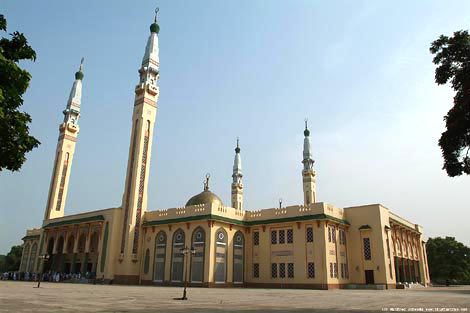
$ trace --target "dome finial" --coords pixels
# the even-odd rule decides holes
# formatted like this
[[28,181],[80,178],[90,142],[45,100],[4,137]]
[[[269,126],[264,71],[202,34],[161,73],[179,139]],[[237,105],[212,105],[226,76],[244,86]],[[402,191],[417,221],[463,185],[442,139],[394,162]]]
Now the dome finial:
[[237,153],[240,153],[241,150],[239,146],[239,137],[237,137],[237,145],[235,149],[236,154]]
[[84,76],[83,72],[83,68],[84,56],[83,58],[82,56],[81,61],[79,68],[79,71],[75,73],[75,78],[78,80],[82,80]]
[[210,175],[208,172],[205,177],[204,184],[204,191],[208,191],[209,189],[209,183]]
[[308,119],[305,119],[305,128],[304,133],[305,137],[308,137],[310,135],[310,131],[308,129]]
[[159,8],[158,6],[155,10],[154,24],[155,23],[157,23],[157,18],[159,10]]
[[158,14],[159,10],[158,6],[155,10],[155,13],[154,22],[150,27],[150,31],[153,33],[157,33],[157,34],[159,33],[159,29],[160,29],[158,24],[157,21]]

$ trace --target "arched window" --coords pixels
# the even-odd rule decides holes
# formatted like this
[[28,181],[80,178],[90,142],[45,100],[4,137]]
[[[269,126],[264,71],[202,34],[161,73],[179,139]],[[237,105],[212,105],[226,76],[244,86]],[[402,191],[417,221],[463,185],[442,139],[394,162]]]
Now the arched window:
[[244,279],[244,237],[242,231],[237,231],[234,236],[233,257],[233,283],[243,283]]
[[65,237],[61,236],[58,241],[57,248],[57,254],[61,254],[63,253],[64,243],[64,238]]
[[29,255],[30,251],[30,246],[28,242],[24,247],[22,253],[22,258],[20,271],[26,271],[28,260]]
[[166,249],[167,241],[167,237],[165,232],[164,231],[160,231],[157,235],[155,241],[155,262],[154,281],[158,282],[162,282],[164,281],[165,269]]
[[173,235],[172,248],[172,258],[171,277],[171,281],[176,282],[183,282],[184,261],[184,257],[181,251],[184,247],[185,239],[185,234],[182,229],[178,229]]
[[78,245],[78,253],[82,253],[85,252],[86,241],[86,237],[85,234],[81,234],[79,238]]
[[53,253],[54,242],[54,238],[50,238],[48,242],[47,250],[47,254],[50,255],[54,254]]
[[91,253],[96,252],[98,251],[99,237],[97,232],[94,232],[91,237],[90,240],[90,251]]
[[36,258],[37,258],[37,243],[32,244],[31,253],[30,255],[28,267],[27,271],[29,272],[33,272],[33,270]]
[[214,279],[215,283],[226,283],[226,270],[227,248],[227,233],[221,228],[216,232],[216,237],[215,239],[216,243],[215,248],[215,272]]
[[203,279],[204,269],[205,235],[203,228],[199,227],[194,230],[192,237],[192,248],[196,251],[194,255],[192,255],[191,260],[191,282],[202,283]]
[[69,239],[68,237],[66,252],[69,253],[73,253],[74,246],[75,240],[74,236],[72,235],[70,235]]
[[149,249],[146,249],[146,251],[144,261],[144,273],[147,274],[149,270],[150,257],[150,253]]

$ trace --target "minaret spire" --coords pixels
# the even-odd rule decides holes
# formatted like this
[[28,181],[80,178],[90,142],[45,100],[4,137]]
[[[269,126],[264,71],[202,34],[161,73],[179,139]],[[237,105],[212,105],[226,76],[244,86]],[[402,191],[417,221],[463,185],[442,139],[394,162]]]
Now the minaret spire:
[[239,144],[239,138],[237,138],[237,144],[235,149],[235,153],[232,178],[233,178],[231,195],[232,193],[232,207],[239,209],[243,209],[243,186],[242,179],[243,175],[242,172],[242,168],[240,152],[241,150]]
[[157,7],[153,23],[150,26],[150,32],[139,71],[139,81],[135,89],[135,99],[133,105],[132,126],[125,186],[121,207],[122,209],[120,253],[117,266],[117,274],[131,276],[125,279],[138,281],[139,267],[138,257],[142,217],[147,208],[147,196],[153,132],[156,119],[159,90],[158,82],[159,76],[159,49],[158,40],[159,26],[157,22]]
[[303,169],[302,174],[303,180],[304,202],[305,206],[316,202],[316,183],[315,179],[316,173],[313,167],[314,161],[312,157],[310,142],[309,135],[310,137],[310,132],[308,128],[308,121],[306,118],[305,123],[304,135],[303,156]]
[[83,63],[84,59],[82,58],[79,70],[75,73],[75,77],[67,103],[65,110],[63,111],[64,117],[63,123],[59,127],[59,136],[54,164],[53,172],[51,180],[47,204],[44,219],[47,220],[64,216],[64,208],[67,195],[70,171],[76,143],[79,131],[78,121],[80,116],[80,111],[82,91],[82,81],[84,77],[83,70]]

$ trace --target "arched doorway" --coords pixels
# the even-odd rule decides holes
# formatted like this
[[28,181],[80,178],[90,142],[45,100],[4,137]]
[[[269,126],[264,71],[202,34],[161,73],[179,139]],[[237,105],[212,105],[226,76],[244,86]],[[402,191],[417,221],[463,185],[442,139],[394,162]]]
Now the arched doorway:
[[191,256],[191,282],[196,283],[202,283],[204,279],[203,280],[204,275],[205,243],[205,230],[201,227],[197,227],[194,231],[192,237],[192,248],[195,250],[195,254]]
[[226,283],[226,275],[227,243],[227,234],[224,229],[220,228],[216,233],[215,242],[216,240],[215,249],[215,259],[214,280],[215,283]]
[[185,238],[185,234],[182,229],[178,229],[173,235],[172,248],[172,254],[171,277],[171,282],[183,282],[184,262],[184,257],[182,253],[181,254],[181,249],[184,248]]
[[242,231],[237,231],[234,236],[233,257],[233,282],[236,284],[240,284],[244,282],[244,237]]
[[155,258],[154,265],[155,263],[154,276],[154,282],[164,282],[165,270],[166,254],[167,236],[164,231],[160,231],[157,235],[155,239]]

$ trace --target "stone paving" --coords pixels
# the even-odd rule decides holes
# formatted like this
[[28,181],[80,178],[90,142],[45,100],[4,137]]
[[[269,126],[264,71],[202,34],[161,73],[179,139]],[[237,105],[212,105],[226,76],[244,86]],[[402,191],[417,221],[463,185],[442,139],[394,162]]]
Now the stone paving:
[[37,284],[29,282],[0,281],[0,312],[189,312],[193,313],[206,312],[310,312],[381,312],[386,311],[415,312],[420,309],[424,312],[440,312],[436,309],[452,308],[456,312],[470,312],[470,286],[420,288],[403,290],[328,290],[258,289],[229,288],[225,289],[188,288],[189,301],[173,300],[182,295],[182,287],[120,286],[61,283],[42,283],[40,288],[33,288]]

